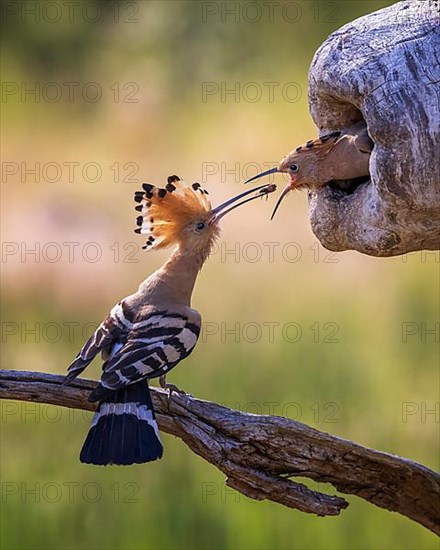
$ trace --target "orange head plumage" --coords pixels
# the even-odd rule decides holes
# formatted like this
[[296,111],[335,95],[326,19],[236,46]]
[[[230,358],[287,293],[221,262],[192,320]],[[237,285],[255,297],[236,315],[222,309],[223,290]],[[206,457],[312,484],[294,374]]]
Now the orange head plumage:
[[324,183],[322,176],[325,171],[325,167],[323,162],[328,154],[339,140],[341,136],[341,131],[336,131],[317,139],[311,140],[289,152],[280,162],[278,166],[256,175],[245,182],[246,183],[274,173],[287,173],[290,179],[289,183],[282,193],[274,209],[271,219],[273,218],[284,197],[292,190],[316,187]]
[[[162,189],[148,183],[143,184],[143,191],[135,192],[135,201],[141,203],[135,207],[140,214],[137,219],[138,228],[134,232],[148,235],[148,239],[143,248],[147,250],[163,248],[175,244],[186,246],[196,249],[209,249],[219,234],[218,222],[226,213],[247,202],[268,194],[276,189],[275,185],[263,185],[240,194],[213,209],[208,198],[208,193],[198,182],[188,185],[177,176],[168,176],[167,185]],[[248,195],[253,195],[240,202],[236,202]]]

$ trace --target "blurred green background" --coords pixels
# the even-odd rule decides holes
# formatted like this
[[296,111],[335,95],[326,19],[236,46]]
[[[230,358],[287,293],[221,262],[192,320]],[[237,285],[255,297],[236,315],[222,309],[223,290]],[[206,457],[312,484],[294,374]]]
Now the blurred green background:
[[[129,293],[166,258],[167,252],[144,254],[134,230],[133,192],[144,180],[159,184],[174,172],[190,181],[203,181],[215,204],[241,190],[243,179],[272,165],[292,147],[316,135],[307,106],[307,71],[315,50],[330,33],[352,19],[394,3],[389,1],[211,2],[131,2],[3,2],[2,7],[2,368],[63,373],[83,342],[115,302]],[[193,300],[205,320],[205,329],[196,350],[168,379],[194,395],[253,413],[272,413],[291,417],[328,432],[438,468],[439,419],[438,335],[432,333],[439,314],[439,254],[422,252],[391,259],[374,259],[349,252],[332,255],[318,244],[309,227],[305,193],[287,198],[275,222],[268,222],[274,199],[247,206],[225,219],[221,241],[199,277]],[[188,450],[182,442],[164,434],[165,457],[160,462],[142,466],[97,468],[79,464],[78,455],[92,415],[48,406],[1,402],[1,548],[168,549],[438,549],[438,540],[425,529],[401,517],[349,497],[350,506],[340,517],[318,518],[265,502],[253,502],[225,487],[223,475]],[[309,486],[334,493],[332,488],[305,481]],[[99,376],[99,362],[89,369],[88,376]]]

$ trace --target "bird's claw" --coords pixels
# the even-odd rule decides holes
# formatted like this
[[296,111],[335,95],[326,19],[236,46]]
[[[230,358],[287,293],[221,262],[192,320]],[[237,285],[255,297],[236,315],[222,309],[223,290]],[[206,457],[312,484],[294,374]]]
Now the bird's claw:
[[159,383],[161,388],[167,390],[168,392],[168,401],[170,401],[173,392],[174,392],[180,395],[186,395],[186,392],[175,385],[166,382],[166,375],[163,375],[159,377]]

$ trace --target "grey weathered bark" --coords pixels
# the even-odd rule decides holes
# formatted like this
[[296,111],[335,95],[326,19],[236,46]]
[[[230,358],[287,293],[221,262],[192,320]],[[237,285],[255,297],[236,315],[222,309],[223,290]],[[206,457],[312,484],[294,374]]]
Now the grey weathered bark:
[[[353,494],[378,506],[404,515],[440,535],[440,476],[429,469],[410,460],[368,448],[347,440],[321,432],[299,422],[280,417],[247,414],[189,396],[173,394],[171,401],[163,390],[152,388],[152,395],[160,429],[182,439],[190,449],[220,469],[227,477],[227,484],[247,496],[257,500],[267,499],[302,511],[319,515],[337,515],[349,505],[343,498],[316,492],[288,478],[295,477],[306,477],[319,482],[329,482],[342,493]],[[78,379],[68,386],[61,386],[64,376],[33,372],[0,371],[0,398],[39,402],[92,411],[96,407],[86,399],[97,383],[90,380]]]
[[374,256],[392,256],[417,250],[440,248],[440,7],[438,0],[401,1],[390,7],[357,19],[330,35],[314,55],[309,74],[309,100],[312,117],[321,132],[344,128],[364,117],[375,145],[370,162],[370,181],[363,183],[349,193],[327,186],[309,194],[309,210],[312,229],[324,247],[336,251],[351,249]]

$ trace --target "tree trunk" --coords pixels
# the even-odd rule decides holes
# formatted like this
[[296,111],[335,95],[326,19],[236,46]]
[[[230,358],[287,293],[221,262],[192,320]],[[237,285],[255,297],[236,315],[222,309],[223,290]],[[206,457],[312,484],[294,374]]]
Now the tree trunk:
[[390,7],[357,19],[330,35],[315,54],[309,73],[309,100],[312,116],[321,132],[343,129],[364,118],[375,146],[370,161],[370,180],[346,191],[325,187],[309,195],[309,207],[312,229],[324,247],[334,251],[351,249],[374,256],[392,256],[418,250],[440,249],[440,3],[433,0],[399,2]]

